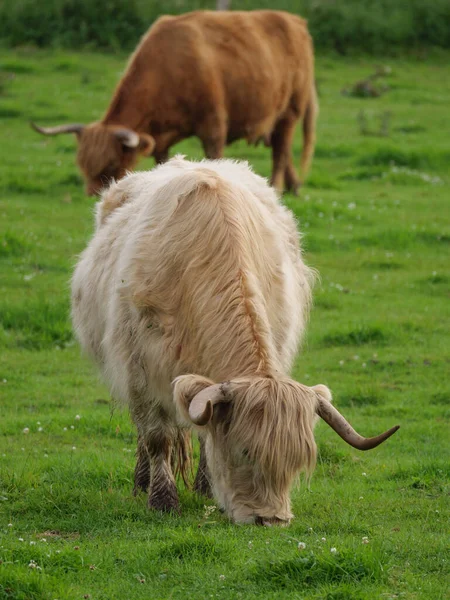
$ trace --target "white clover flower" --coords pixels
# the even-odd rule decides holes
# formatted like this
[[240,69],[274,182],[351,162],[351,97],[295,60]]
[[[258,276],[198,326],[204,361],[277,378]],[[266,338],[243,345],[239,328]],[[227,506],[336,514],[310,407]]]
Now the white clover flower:
[[30,545],[34,545],[37,543],[34,541],[30,541]]
[[322,537],[321,540],[323,542],[325,542],[326,541],[326,537]]
[[67,431],[67,427],[65,427],[64,426],[63,431]]
[[72,448],[73,451],[77,449],[76,448],[74,445]]
[[43,431],[43,427],[39,427],[38,430],[38,432],[42,432]]
[[298,550],[304,550],[306,548],[306,544],[303,542],[298,542],[298,546],[297,544]]
[[81,416],[77,414],[75,417],[75,420],[80,420],[81,418]]
[[26,427],[23,429],[23,433],[25,434],[28,434],[30,430],[28,427]]
[[367,536],[366,536],[362,538],[362,544],[369,544],[369,540]]
[[333,548],[330,548],[330,552],[334,554],[337,553],[337,549],[335,547],[331,547]]
[[364,499],[361,495],[359,498],[359,500],[363,500]]
[[221,574],[220,576],[219,574],[219,580],[223,580],[221,581],[225,580],[225,575]]
[[9,524],[6,526],[11,527],[14,525],[12,523],[7,523]]
[[36,422],[37,425],[41,425],[41,422],[39,421]]
[[364,472],[363,471],[362,476],[366,477],[368,475]]
[[74,430],[75,428],[72,424],[70,427],[71,430]]
[[23,542],[24,540],[24,539],[20,537],[19,536],[18,541]]
[[344,365],[345,361],[344,360],[340,360],[339,363],[340,366]]
[[253,543],[254,542],[250,541],[248,542],[248,546],[250,549],[253,548]]

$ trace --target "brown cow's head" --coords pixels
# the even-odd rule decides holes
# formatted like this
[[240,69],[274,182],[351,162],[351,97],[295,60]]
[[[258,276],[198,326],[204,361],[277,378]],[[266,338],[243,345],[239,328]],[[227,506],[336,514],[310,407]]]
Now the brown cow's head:
[[103,188],[109,184],[112,179],[119,179],[123,177],[127,170],[131,170],[137,162],[140,155],[150,155],[154,148],[155,142],[152,136],[144,133],[138,133],[118,125],[106,125],[99,123],[94,123],[86,126],[77,124],[47,128],[42,128],[31,124],[36,131],[45,135],[57,135],[63,133],[75,133],[78,141],[77,163],[86,181],[86,194],[95,195]]
[[258,378],[238,379],[215,385],[210,380],[193,375],[186,375],[175,379],[174,392],[175,400],[185,419],[202,430],[205,436],[207,461],[211,476],[214,496],[226,513],[236,522],[270,525],[287,525],[292,517],[290,506],[290,490],[296,475],[303,471],[311,475],[316,459],[316,447],[313,431],[317,416],[321,416],[342,437],[353,446],[363,450],[373,448],[395,432],[398,427],[392,429],[378,437],[369,439],[361,438],[331,404],[331,392],[324,386],[307,387],[290,379]]

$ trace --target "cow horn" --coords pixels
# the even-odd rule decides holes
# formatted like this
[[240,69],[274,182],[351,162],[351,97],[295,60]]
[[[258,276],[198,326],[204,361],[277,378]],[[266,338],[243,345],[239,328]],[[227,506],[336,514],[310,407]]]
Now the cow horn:
[[76,124],[62,125],[54,127],[39,127],[34,123],[30,121],[30,126],[36,131],[44,135],[50,136],[57,135],[63,133],[74,133],[78,134],[86,127],[82,124]]
[[369,450],[374,448],[386,440],[398,430],[400,426],[398,425],[375,437],[371,438],[365,438],[359,435],[333,405],[327,400],[318,395],[318,403],[316,411],[319,416],[345,441],[354,448],[361,450]]
[[214,384],[202,390],[194,396],[189,406],[189,415],[193,423],[199,426],[205,426],[212,418],[214,405],[225,399],[226,389],[225,384]]
[[114,134],[121,143],[125,146],[131,148],[137,148],[140,142],[140,138],[137,133],[129,129],[123,128],[114,130]]

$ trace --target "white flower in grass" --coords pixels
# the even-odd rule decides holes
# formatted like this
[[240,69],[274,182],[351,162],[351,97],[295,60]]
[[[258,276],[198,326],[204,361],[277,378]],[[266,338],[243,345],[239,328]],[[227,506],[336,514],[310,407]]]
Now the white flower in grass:
[[368,544],[369,542],[369,540],[367,536],[363,536],[365,537],[362,537],[362,543],[364,544]]
[[25,434],[28,434],[30,430],[28,427],[26,427],[23,429],[23,433]]
[[75,451],[76,449],[75,445],[74,447],[73,445],[72,450]]
[[323,542],[325,542],[326,541],[326,537],[322,537],[321,540]]
[[366,477],[368,475],[364,472],[363,471],[362,476]]
[[305,549],[306,548],[306,544],[303,542],[298,542],[298,545],[297,546],[300,551]]
[[23,542],[24,540],[24,539],[20,537],[19,539],[18,537],[18,541]]
[[359,498],[359,500],[363,500],[364,499],[361,495]]
[[253,547],[253,542],[251,541],[248,542],[248,546],[251,550]]
[[6,526],[11,527],[14,525],[12,523],[7,523],[9,524]]
[[356,208],[356,204],[354,202],[350,202],[352,203],[349,203],[347,207],[348,207],[349,210],[352,210]]
[[330,548],[330,552],[334,554],[337,553],[337,549],[335,547],[331,547],[333,548]]
[[42,432],[43,431],[43,427],[39,427],[38,430],[38,432]]
[[81,418],[81,416],[77,414],[75,417],[75,420],[80,420]]
[[64,426],[63,431],[67,431],[67,427],[65,427]]
[[71,430],[74,430],[75,428],[72,424],[70,427]]
[[221,574],[220,576],[219,574],[219,580],[223,581],[224,579],[225,581],[225,575]]
[[36,422],[37,425],[41,425],[41,422],[39,421]]
[[37,543],[34,541],[30,541],[30,545],[34,545]]

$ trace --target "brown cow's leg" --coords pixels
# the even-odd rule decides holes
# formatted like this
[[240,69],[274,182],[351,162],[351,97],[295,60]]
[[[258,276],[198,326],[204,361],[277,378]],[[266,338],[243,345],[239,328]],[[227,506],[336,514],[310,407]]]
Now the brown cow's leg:
[[200,449],[200,457],[199,464],[196,476],[194,482],[194,489],[197,493],[205,496],[211,499],[212,495],[210,481],[210,476],[208,468],[206,459],[205,444],[201,437],[199,437]]
[[298,176],[295,168],[292,161],[292,159],[290,156],[289,162],[285,170],[285,186],[286,190],[291,192],[295,195],[298,195],[298,190],[301,185],[301,182]]
[[271,181],[271,185],[277,189],[281,193],[283,192],[285,183],[286,171],[289,167],[291,160],[290,155],[296,123],[296,119],[286,117],[279,121],[272,133],[271,139],[273,163],[273,168]]
[[169,151],[167,148],[166,150],[158,152],[154,152],[153,155],[155,159],[156,164],[161,164],[167,162],[167,161],[169,157]]
[[216,113],[214,113],[205,118],[198,129],[197,134],[202,143],[206,157],[210,159],[218,159],[223,157],[223,152],[226,141],[226,129],[225,120],[220,118]]

